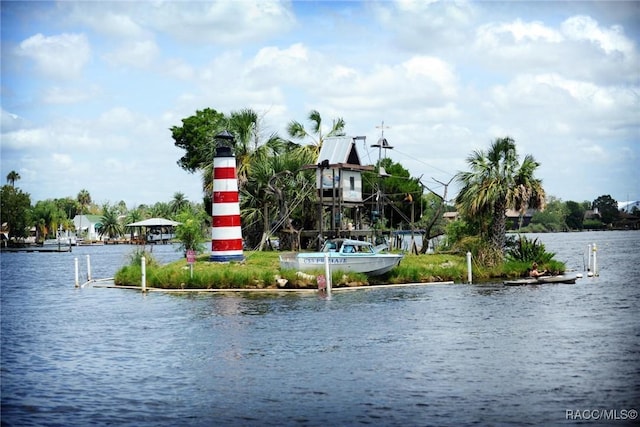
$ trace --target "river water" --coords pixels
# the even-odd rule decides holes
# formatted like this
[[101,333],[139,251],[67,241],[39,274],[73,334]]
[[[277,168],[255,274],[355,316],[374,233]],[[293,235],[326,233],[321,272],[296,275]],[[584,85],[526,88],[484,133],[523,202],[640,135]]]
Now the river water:
[[[334,292],[330,300],[314,294],[185,294],[141,293],[129,290],[74,287],[74,257],[78,257],[83,273],[86,255],[91,256],[93,278],[110,277],[127,259],[131,246],[78,247],[71,253],[5,253],[1,254],[1,421],[3,426],[180,426],[381,425],[385,426],[558,425],[633,425],[640,405],[640,231],[535,235],[571,269],[583,271],[588,244],[596,242],[599,277],[581,279],[574,285],[563,284],[516,287],[457,284]],[[154,248],[156,257],[166,262],[181,256],[169,245]]]

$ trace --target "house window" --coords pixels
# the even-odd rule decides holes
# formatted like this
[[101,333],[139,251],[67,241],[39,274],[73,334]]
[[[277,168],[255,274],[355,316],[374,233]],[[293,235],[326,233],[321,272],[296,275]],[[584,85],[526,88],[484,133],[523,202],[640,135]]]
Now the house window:
[[350,177],[350,191],[355,191],[355,177],[351,176],[353,177]]

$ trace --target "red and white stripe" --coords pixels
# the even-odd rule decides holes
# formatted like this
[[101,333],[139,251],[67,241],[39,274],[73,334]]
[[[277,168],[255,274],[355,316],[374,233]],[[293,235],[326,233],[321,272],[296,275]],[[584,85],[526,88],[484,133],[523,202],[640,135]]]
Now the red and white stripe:
[[243,242],[242,237],[238,187],[235,161],[235,157],[214,157],[213,182],[212,213],[212,243],[210,260],[219,262],[238,261],[243,260]]

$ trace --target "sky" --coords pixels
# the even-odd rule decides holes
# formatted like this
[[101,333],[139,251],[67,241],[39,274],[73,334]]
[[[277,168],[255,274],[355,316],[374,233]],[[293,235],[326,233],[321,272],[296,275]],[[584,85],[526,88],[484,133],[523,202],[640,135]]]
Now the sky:
[[[345,119],[347,135],[367,137],[356,146],[363,164],[375,164],[381,152],[371,147],[383,134],[393,148],[382,152],[440,195],[457,172],[468,170],[466,159],[475,150],[486,150],[496,138],[513,137],[521,160],[528,153],[541,163],[537,171],[548,196],[581,202],[606,194],[619,201],[640,200],[640,2],[468,1],[168,1],[1,1],[1,168],[3,184],[8,173],[15,170],[22,177],[15,185],[31,195],[31,201],[77,196],[85,188],[96,204],[125,202],[128,207],[170,201],[178,191],[194,202],[202,201],[201,176],[184,171],[176,164],[183,152],[174,146],[169,129],[200,110],[210,108],[226,114],[250,107],[261,115],[261,133],[286,135],[286,125],[293,119],[305,123],[310,110],[318,110],[327,126],[337,117]],[[454,198],[459,189],[454,181],[448,186],[448,199]]]

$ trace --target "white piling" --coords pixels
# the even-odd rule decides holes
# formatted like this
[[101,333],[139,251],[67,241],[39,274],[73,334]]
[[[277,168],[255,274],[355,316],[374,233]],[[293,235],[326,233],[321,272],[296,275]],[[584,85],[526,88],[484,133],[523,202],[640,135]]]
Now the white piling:
[[141,286],[142,292],[146,292],[146,259],[143,255],[143,257],[141,257]]
[[324,256],[325,270],[326,282],[326,286],[327,296],[330,297],[331,295],[332,282],[332,278],[329,263],[329,253],[325,253]]
[[593,253],[593,274],[594,276],[598,276],[597,265],[597,258],[596,254],[597,252],[597,247],[595,243],[594,242],[592,247]]
[[91,270],[90,255],[86,255],[87,265],[87,281],[91,281]]
[[468,284],[472,284],[472,269],[471,256],[472,256],[471,252],[468,251],[466,255],[467,260],[468,280]]
[[587,270],[589,272],[591,272],[592,262],[591,263],[592,257],[592,248],[591,244],[588,245],[587,254],[588,255]]
[[75,286],[76,288],[80,286],[79,281],[79,267],[78,258],[76,257],[74,258],[75,268]]

